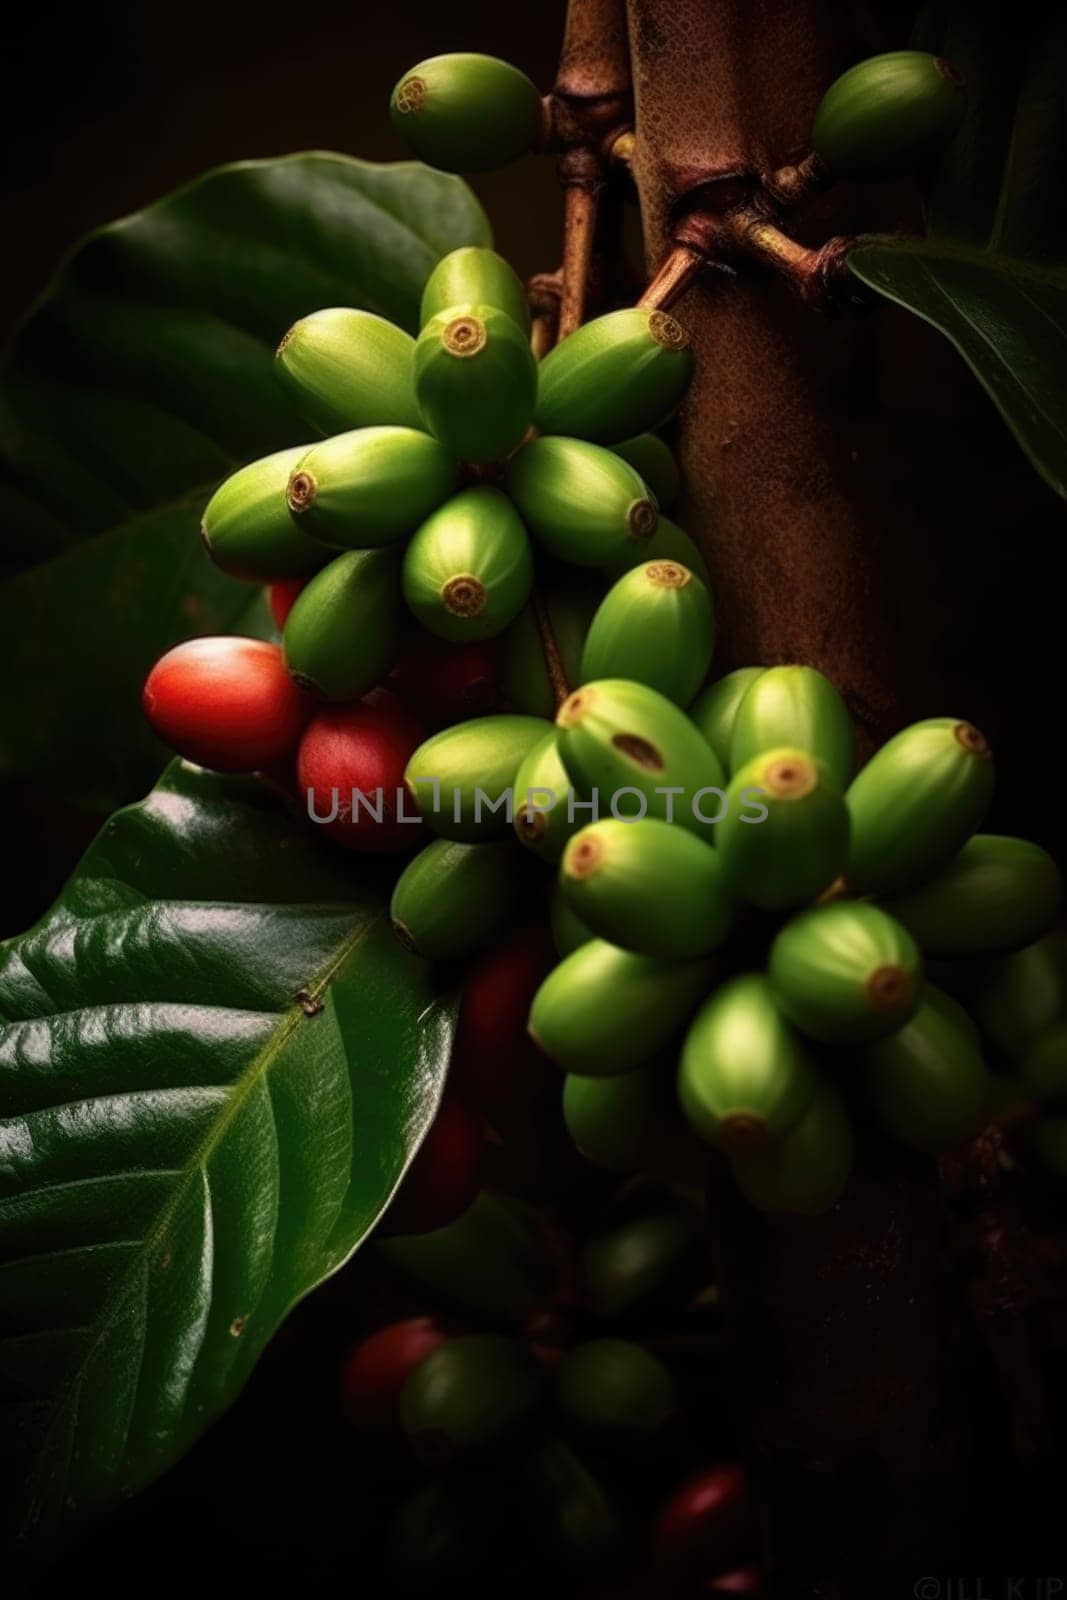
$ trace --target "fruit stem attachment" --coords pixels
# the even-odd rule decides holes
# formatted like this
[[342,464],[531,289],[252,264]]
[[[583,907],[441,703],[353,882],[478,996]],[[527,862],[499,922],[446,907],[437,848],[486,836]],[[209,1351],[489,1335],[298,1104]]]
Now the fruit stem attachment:
[[[674,227],[675,248],[683,247],[706,263],[714,263],[736,271],[747,261],[768,269],[784,279],[801,301],[816,310],[833,314],[843,305],[860,306],[870,302],[847,268],[847,257],[857,241],[847,236],[834,236],[817,249],[803,245],[779,229],[768,204],[752,197],[723,211],[694,210],[682,215]],[[645,296],[653,291],[674,257],[670,257]],[[675,267],[676,275],[682,271],[681,263]]]
[[791,207],[799,204],[811,196],[829,187],[832,177],[825,164],[815,152],[810,152],[798,163],[785,165],[763,176],[763,187],[776,203],[783,207]]
[[543,656],[557,712],[569,696],[570,690],[562,657],[547,605],[540,587],[535,584],[531,596]]
[[685,294],[697,279],[711,263],[703,253],[688,244],[676,243],[671,250],[637,302],[638,306],[667,311],[672,308]]
[[555,272],[535,274],[528,282],[528,298],[532,315],[532,321],[530,341],[535,358],[540,361],[557,342],[562,291],[562,268]]

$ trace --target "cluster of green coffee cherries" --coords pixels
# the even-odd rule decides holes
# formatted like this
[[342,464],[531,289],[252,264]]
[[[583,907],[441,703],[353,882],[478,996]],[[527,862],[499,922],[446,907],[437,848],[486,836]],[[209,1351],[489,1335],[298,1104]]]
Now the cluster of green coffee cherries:
[[538,365],[530,349],[526,292],[508,265],[492,251],[471,246],[443,259],[425,286],[419,339],[372,313],[336,307],[307,316],[290,330],[278,349],[278,369],[310,422],[330,437],[253,463],[230,478],[214,495],[203,517],[203,539],[215,563],[235,575],[269,581],[310,577],[288,615],[283,638],[286,663],[296,683],[336,703],[356,699],[384,679],[396,660],[404,604],[421,627],[445,642],[466,643],[497,637],[521,616],[532,595],[535,547],[546,558],[611,572],[680,552],[695,559],[695,546],[661,516],[648,478],[672,486],[673,462],[664,444],[644,431],[673,411],[689,379],[692,359],[682,326],[663,312],[624,308],[587,324]]
[[[392,1300],[422,1311],[378,1329],[348,1352],[341,1376],[341,1399],[347,1419],[376,1442],[379,1472],[396,1477],[398,1506],[385,1527],[384,1548],[390,1576],[401,1584],[494,1576],[498,1585],[580,1573],[642,1572],[671,1592],[685,1579],[703,1578],[709,1594],[759,1592],[754,1526],[720,1367],[716,1360],[718,1318],[699,1208],[656,1188],[631,1188],[603,1206],[594,1225],[572,1232],[556,1223],[551,1247],[540,1215],[513,1198],[484,1190],[463,1215],[436,1232],[386,1241],[377,1247]],[[698,1354],[677,1353],[662,1333],[681,1326]]]
[[[817,109],[812,132],[813,155],[826,177],[874,180],[920,171],[946,146],[959,126],[964,110],[963,79],[948,62],[927,52],[907,50],[885,53],[854,65],[830,86]],[[448,172],[476,172],[497,168],[551,142],[551,102],[544,101],[532,81],[513,65],[483,54],[455,53],[427,59],[406,72],[394,88],[390,109],[394,127],[423,161]]]
[[[567,1070],[564,1113],[578,1143],[609,1162],[640,1165],[671,1112],[662,1088],[666,1076],[692,1130],[724,1155],[746,1197],[766,1211],[818,1213],[838,1199],[852,1164],[852,1119],[871,1120],[911,1148],[936,1154],[969,1137],[1027,1092],[1048,1102],[1064,1096],[1065,1030],[1051,1021],[1026,1059],[1023,1088],[990,1066],[979,1028],[953,994],[994,957],[1031,946],[1055,922],[1060,898],[1059,874],[1048,853],[1025,840],[977,832],[992,796],[993,768],[986,740],[969,723],[933,718],[903,729],[855,773],[850,717],[831,683],[810,668],[744,668],[711,685],[684,713],[639,684],[593,684],[577,691],[559,713],[558,749],[579,787],[590,787],[606,762],[633,764],[626,783],[645,798],[640,821],[605,818],[575,832],[562,847],[555,928],[563,959],[534,997],[529,1024],[538,1043]],[[721,787],[721,806],[711,827],[695,822],[687,799],[709,782]],[[669,792],[677,820],[664,820]]]

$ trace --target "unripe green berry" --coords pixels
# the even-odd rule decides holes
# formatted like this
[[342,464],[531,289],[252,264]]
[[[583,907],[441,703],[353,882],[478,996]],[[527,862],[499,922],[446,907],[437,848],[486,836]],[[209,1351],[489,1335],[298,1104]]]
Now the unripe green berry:
[[535,85],[520,70],[497,58],[475,53],[453,53],[426,59],[408,71],[394,88],[389,109],[393,126],[423,162],[454,173],[487,171],[505,165],[542,142],[544,122],[542,99]]
[[355,700],[385,679],[395,659],[399,638],[400,603],[399,560],[392,550],[355,550],[338,556],[306,585],[292,607],[282,635],[286,664],[296,681],[333,701]]
[[923,967],[918,948],[906,928],[874,904],[839,900],[804,911],[787,922],[770,947],[769,974],[777,1002],[792,1023],[811,1038],[834,1045],[862,1043],[893,1033],[912,1017],[920,1001]]
[[506,458],[519,444],[531,424],[536,396],[537,369],[527,336],[510,315],[489,305],[455,305],[431,318],[421,331],[415,351],[415,390],[424,423],[451,455],[473,463],[491,463]]
[[318,310],[291,326],[277,349],[277,372],[307,420],[326,435],[376,425],[395,425],[417,428],[422,424],[414,392],[414,341],[408,333],[380,316],[344,306]]
[[706,586],[685,566],[674,561],[649,560],[619,578],[600,605],[589,628],[581,661],[581,682],[622,676],[646,684],[683,707],[690,703],[707,674],[715,644],[715,619],[711,595]]
[[200,536],[213,563],[232,576],[256,582],[303,577],[320,569],[329,553],[291,518],[285,499],[289,477],[309,447],[298,446],[256,461],[234,472],[215,492],[204,511]]
[[418,621],[436,636],[456,643],[493,637],[507,627],[525,604],[533,581],[533,560],[526,531],[509,500],[498,490],[485,486],[462,491],[432,513],[414,534],[404,553],[402,580],[405,600]]
[[604,566],[644,547],[654,534],[659,512],[643,481],[631,467],[613,452],[586,441],[559,437],[540,437],[524,445],[510,462],[504,486],[514,500],[526,524],[543,549],[560,560],[580,566]]
[[506,260],[490,248],[478,246],[465,246],[453,251],[441,259],[426,282],[420,308],[420,328],[425,326],[433,317],[456,306],[481,305],[493,307],[508,314],[528,336],[531,323],[531,315],[526,288]]
[[886,53],[858,63],[837,79],[826,92],[815,114],[812,137],[814,151],[836,177],[876,179],[917,172],[951,141],[965,110],[964,80],[946,60],[921,51],[906,50]]
[[416,429],[396,427],[369,427],[337,435],[311,448],[301,457],[290,476],[286,493],[290,512],[300,528],[328,546],[363,550],[405,539],[454,489],[458,475],[457,463],[434,438]]
[[662,311],[635,307],[612,312],[580,326],[545,356],[539,369],[536,423],[541,432],[613,444],[660,425],[677,406],[692,376],[693,360],[687,332],[675,318]]

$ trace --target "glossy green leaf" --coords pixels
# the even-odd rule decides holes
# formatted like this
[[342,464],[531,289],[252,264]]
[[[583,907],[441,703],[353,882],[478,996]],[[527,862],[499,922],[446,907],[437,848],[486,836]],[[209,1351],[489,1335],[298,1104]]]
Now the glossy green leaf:
[[400,949],[389,929],[384,871],[341,855],[255,780],[220,779],[176,762],[145,801],[108,821],[52,910],[35,928],[0,949],[0,1440],[23,1498],[0,1508],[24,1536],[46,1535],[145,1485],[173,1462],[236,1395],[267,1341],[293,1304],[347,1259],[383,1212],[437,1107],[448,1057],[452,1009],[437,994],[430,969]]
[[968,111],[962,128],[930,182],[925,239],[871,237],[851,252],[848,266],[865,284],[937,327],[955,346],[989,394],[1036,469],[1059,494],[1067,496],[1067,218],[1062,201],[1067,178],[1067,112],[1062,87],[1067,68],[1067,16],[1061,9],[1022,0],[1017,5],[952,6],[948,18],[930,15],[917,42],[947,57],[967,78]]
[[308,436],[271,368],[277,341],[295,319],[323,305],[348,304],[369,309],[416,330],[423,283],[440,257],[462,244],[492,242],[484,213],[463,181],[409,162],[383,167],[326,153],[221,168],[136,215],[93,233],[71,256],[16,336],[0,375],[0,622],[6,657],[17,664],[0,691],[0,769],[36,776],[103,807],[144,790],[160,767],[163,754],[139,716],[139,687],[152,660],[183,636],[235,628],[249,591],[212,568],[198,545],[199,514],[215,486],[235,466]]

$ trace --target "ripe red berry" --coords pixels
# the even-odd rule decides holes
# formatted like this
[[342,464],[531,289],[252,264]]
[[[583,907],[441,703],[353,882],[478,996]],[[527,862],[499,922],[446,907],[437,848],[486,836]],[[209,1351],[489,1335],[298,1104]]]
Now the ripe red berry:
[[235,636],[194,638],[170,650],[151,668],[142,693],[143,710],[155,731],[183,758],[222,772],[251,772],[272,766],[293,752],[315,703],[296,686],[286,670],[280,648],[276,644]]
[[382,1328],[354,1347],[347,1356],[341,1372],[339,1385],[342,1410],[350,1422],[361,1428],[385,1429],[397,1422],[396,1403],[403,1384],[424,1359],[446,1341],[448,1334],[431,1316],[421,1316],[399,1321]]
[[421,631],[406,638],[392,675],[392,684],[400,695],[431,728],[436,729],[498,711],[502,704],[498,667],[498,655],[494,640],[451,645]]
[[449,1075],[449,1089],[488,1112],[526,1100],[543,1081],[546,1063],[527,1035],[527,1018],[535,992],[558,959],[547,926],[538,922],[522,929],[499,948],[486,954],[471,970],[463,989]]
[[[313,717],[300,744],[297,762],[298,788],[310,815],[334,841],[354,850],[390,852],[409,849],[421,841],[421,827],[415,820],[414,806],[402,799],[404,773],[408,760],[425,736],[423,729],[393,695],[378,690],[355,704],[323,706]],[[404,822],[398,814],[398,793],[403,810]]]
[[450,1098],[444,1100],[387,1213],[381,1230],[383,1234],[409,1234],[430,1232],[446,1226],[470,1206],[480,1190],[484,1139],[479,1117],[457,1101]]
[[759,1596],[762,1590],[763,1579],[761,1570],[755,1566],[747,1566],[718,1576],[711,1582],[705,1592],[709,1597],[723,1597],[735,1595]]
[[666,1565],[695,1570],[721,1570],[751,1554],[756,1539],[743,1468],[735,1463],[724,1463],[705,1470],[686,1481],[674,1492],[661,1510],[655,1525],[655,1546],[658,1559]]
[[268,604],[276,627],[280,633],[297,598],[307,583],[308,578],[294,578],[280,580],[268,586]]

